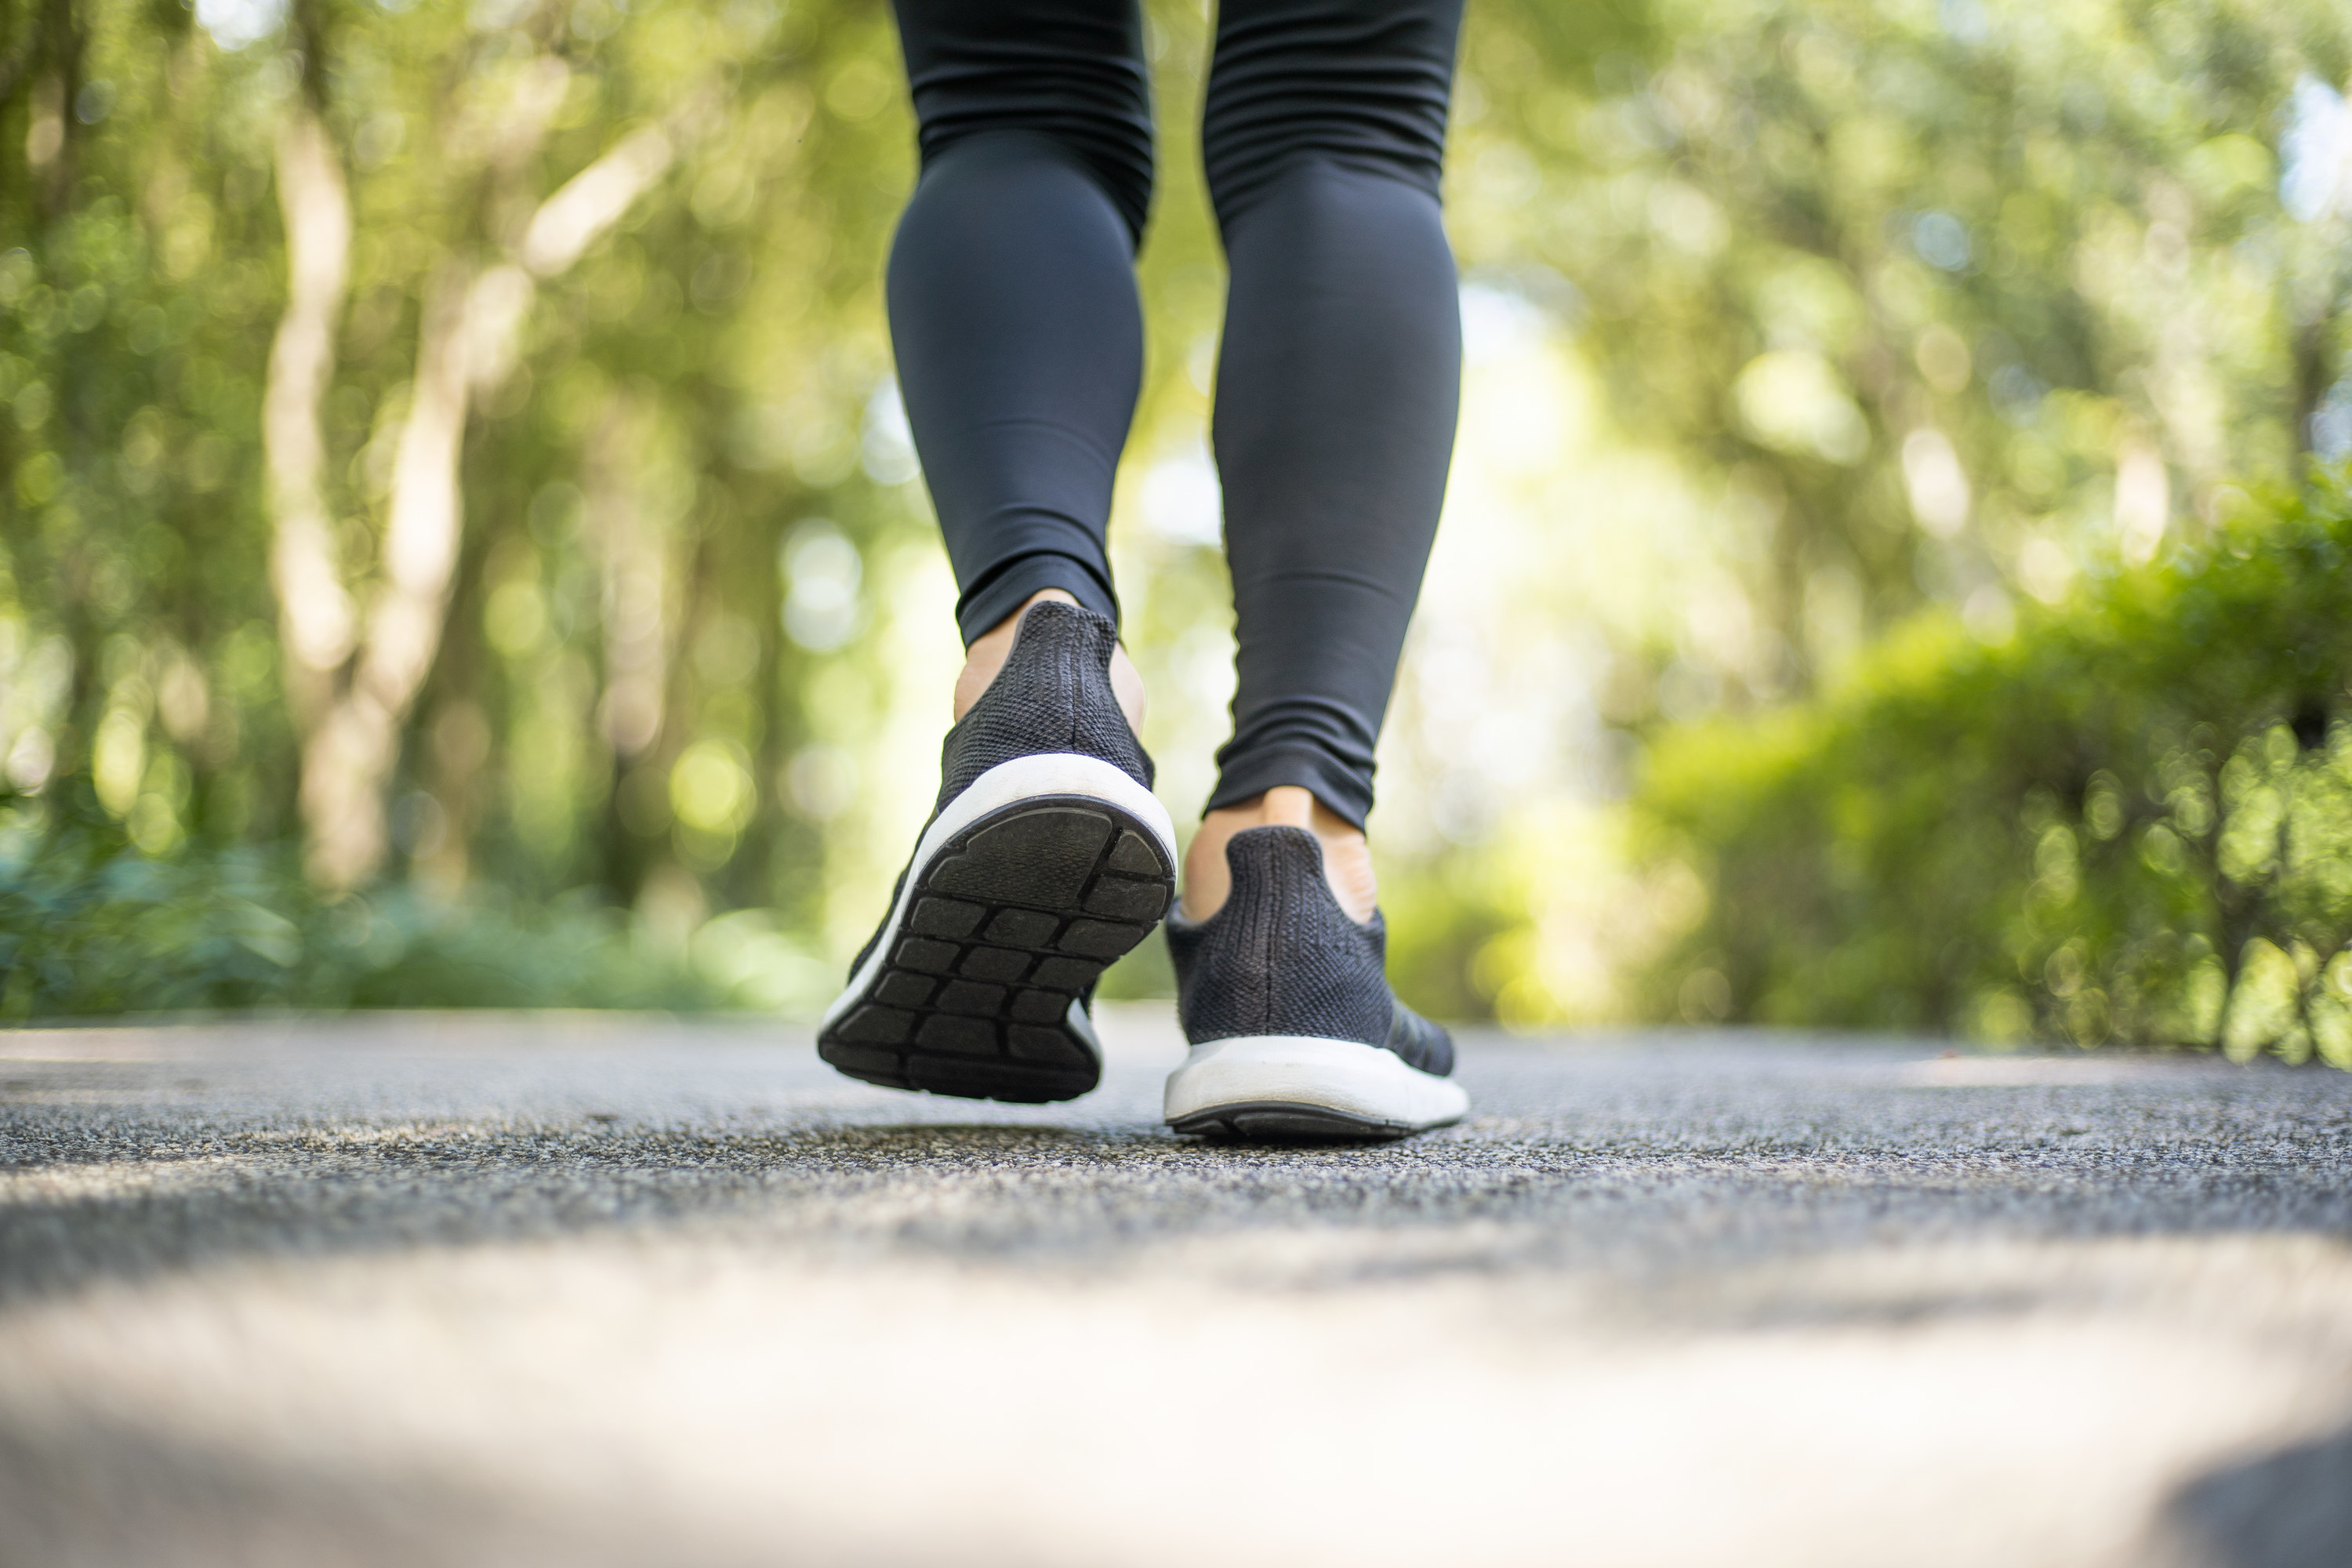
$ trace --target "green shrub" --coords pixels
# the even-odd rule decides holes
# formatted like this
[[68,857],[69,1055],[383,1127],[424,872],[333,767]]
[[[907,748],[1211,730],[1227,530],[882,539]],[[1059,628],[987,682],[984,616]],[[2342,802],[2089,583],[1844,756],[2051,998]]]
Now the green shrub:
[[560,900],[544,906],[480,901],[442,905],[401,888],[326,901],[302,882],[294,847],[190,847],[171,858],[152,858],[132,847],[80,777],[54,782],[41,796],[0,799],[0,1020],[273,1007],[629,1006],[686,1009],[726,1005],[740,998],[698,969],[641,951],[618,912]]
[[1637,853],[1654,865],[1685,860],[1710,889],[1706,913],[1643,976],[1649,1004],[1661,1012],[1793,1024],[1938,1029],[1981,1038],[2206,1047],[2352,1063],[2352,497],[2341,474],[2259,505],[2173,563],[2113,573],[2055,609],[2028,611],[2009,638],[1988,647],[1948,616],[1917,622],[1864,657],[1854,678],[1820,700],[1759,719],[1671,732],[1654,748],[1632,807]]

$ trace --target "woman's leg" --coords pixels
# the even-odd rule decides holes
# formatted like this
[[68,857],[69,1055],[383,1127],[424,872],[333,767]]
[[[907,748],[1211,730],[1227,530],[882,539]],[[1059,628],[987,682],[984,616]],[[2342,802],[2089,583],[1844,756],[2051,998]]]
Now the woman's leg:
[[1442,503],[1458,408],[1460,345],[1456,274],[1441,221],[1438,184],[1461,0],[1223,0],[1203,121],[1203,154],[1232,274],[1213,419],[1240,640],[1234,739],[1220,752],[1221,778],[1186,863],[1185,913],[1203,919],[1225,899],[1224,842],[1235,831],[1276,822],[1316,830],[1341,905],[1360,921],[1371,914],[1372,884],[1360,829],[1372,802],[1373,752]]
[[903,397],[961,594],[957,616],[967,645],[978,642],[1040,593],[1055,591],[1114,619],[1118,611],[1104,543],[1114,472],[1131,419],[1140,377],[1143,331],[1131,267],[1152,184],[1150,103],[1136,0],[897,0],[896,7],[919,130],[923,172],[898,229],[887,269],[887,305]]
[[1219,753],[1222,777],[1185,859],[1184,917],[1167,927],[1189,1052],[1164,1089],[1164,1115],[1176,1131],[1222,1136],[1396,1136],[1456,1121],[1467,1111],[1448,1034],[1397,1000],[1385,979],[1386,925],[1378,913],[1361,826],[1372,801],[1373,752],[1445,488],[1458,400],[1460,338],[1455,278],[1438,209],[1438,177],[1460,0],[1223,0],[1203,126],[1204,156],[1232,278],[1213,420],[1240,641],[1234,737]]
[[1087,1006],[1102,969],[1149,936],[1173,892],[1175,836],[1132,725],[1140,688],[1119,651],[1104,538],[1115,468],[1139,389],[1141,329],[1130,263],[1150,195],[1150,126],[1135,0],[898,0],[898,11],[920,131],[924,169],[896,239],[887,280],[891,325],[908,414],[959,582],[967,664],[942,751],[940,792],[877,928],[818,1029],[819,1056],[849,1076],[894,1087],[1017,1101],[1064,1100],[1095,1087],[1103,1059]]

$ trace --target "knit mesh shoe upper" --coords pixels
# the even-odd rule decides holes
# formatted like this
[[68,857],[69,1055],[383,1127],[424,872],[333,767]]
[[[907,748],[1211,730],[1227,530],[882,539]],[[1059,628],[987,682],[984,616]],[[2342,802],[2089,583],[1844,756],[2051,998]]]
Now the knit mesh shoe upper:
[[1245,1037],[1295,1036],[1358,1042],[1389,1050],[1420,1071],[1444,1077],[1453,1069],[1451,1037],[1397,1001],[1385,980],[1385,923],[1381,914],[1360,925],[1341,910],[1326,879],[1320,846],[1309,831],[1276,826],[1236,833],[1225,847],[1233,883],[1227,901],[1214,915],[1196,924],[1171,918],[1165,930],[1178,980],[1180,1014],[1192,1045]]
[[1111,660],[1118,645],[1117,628],[1108,617],[1079,606],[1046,599],[1024,612],[1004,666],[972,707],[950,729],[942,743],[940,790],[935,803],[935,815],[988,770],[1016,756],[1065,752],[1110,762],[1149,790],[1155,772],[1117,701],[1110,679]]

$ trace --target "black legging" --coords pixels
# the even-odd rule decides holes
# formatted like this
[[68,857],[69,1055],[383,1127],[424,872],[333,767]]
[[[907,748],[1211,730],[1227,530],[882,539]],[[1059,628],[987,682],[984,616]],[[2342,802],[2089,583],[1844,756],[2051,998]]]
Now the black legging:
[[[1223,0],[1202,121],[1203,162],[1232,274],[1213,419],[1237,617],[1239,689],[1211,809],[1296,784],[1360,826],[1373,801],[1374,748],[1436,525],[1457,417],[1460,344],[1456,279],[1437,198],[1460,0]],[[1115,469],[1139,391],[1143,330],[1131,265],[1151,200],[1152,114],[1136,0],[895,0],[920,134],[922,171],[888,262],[888,308],[903,395],[960,587],[959,625],[969,642],[1045,587],[1117,616],[1105,540]]]

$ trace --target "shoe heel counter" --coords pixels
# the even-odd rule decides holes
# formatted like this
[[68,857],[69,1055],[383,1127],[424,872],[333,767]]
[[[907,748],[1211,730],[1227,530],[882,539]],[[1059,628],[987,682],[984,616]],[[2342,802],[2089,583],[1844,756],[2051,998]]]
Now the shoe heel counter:
[[1386,1040],[1392,1019],[1384,971],[1384,926],[1358,924],[1340,908],[1328,882],[1320,844],[1307,829],[1265,829],[1269,879],[1276,884],[1285,919],[1274,933],[1277,961],[1268,966],[1275,982],[1269,1003],[1268,1033],[1308,1035],[1380,1046]]
[[1235,962],[1232,931],[1216,916],[1195,925],[1176,913],[1170,916],[1162,928],[1177,979],[1179,1020],[1190,1042],[1225,1038],[1253,1032],[1254,1019],[1264,1010],[1245,995],[1247,977],[1255,973],[1251,966]]
[[1149,789],[1155,771],[1119,709],[1108,671],[1117,643],[1116,629],[1107,618],[1077,606],[1045,600],[1024,613],[1004,666],[973,706],[950,731],[942,747],[943,802],[994,764],[1016,755],[1068,752],[1112,763]]
[[1194,944],[1180,968],[1180,1003],[1189,1036],[1196,1041],[1249,1035],[1296,1035],[1383,1045],[1391,1022],[1383,971],[1384,931],[1381,924],[1359,925],[1340,910],[1326,881],[1320,846],[1304,828],[1269,827],[1246,830],[1227,842],[1227,860],[1233,881],[1226,904],[1209,921],[1181,931],[1171,924],[1169,940]]

